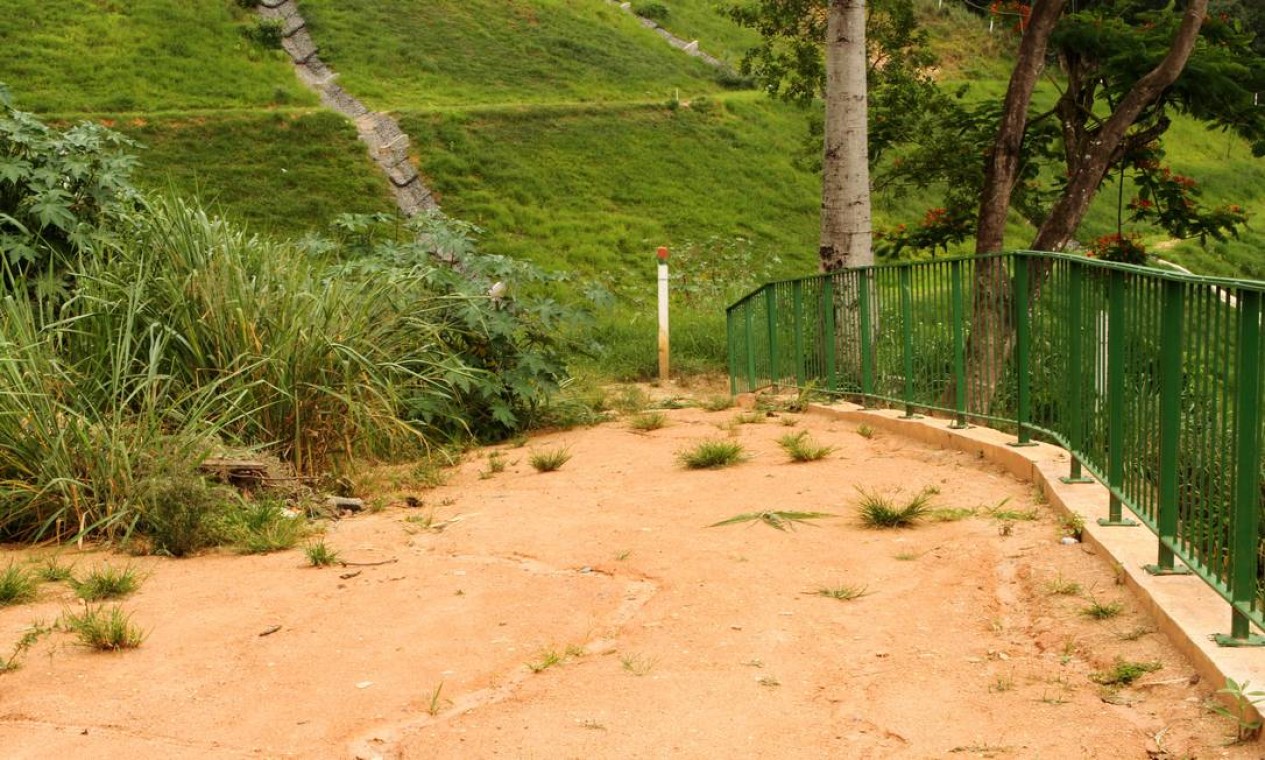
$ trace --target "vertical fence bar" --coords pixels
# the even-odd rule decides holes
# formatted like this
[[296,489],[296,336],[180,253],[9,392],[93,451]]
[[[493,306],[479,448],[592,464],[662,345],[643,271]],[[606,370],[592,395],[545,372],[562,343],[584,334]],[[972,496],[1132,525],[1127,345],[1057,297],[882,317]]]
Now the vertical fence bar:
[[950,427],[954,429],[963,429],[968,427],[966,417],[967,391],[965,333],[965,313],[962,272],[962,261],[954,260],[951,265],[951,282],[952,322],[954,349],[954,388],[956,417]]
[[1083,321],[1084,265],[1072,262],[1069,267],[1068,305],[1066,315],[1069,342],[1067,382],[1066,386],[1068,417],[1068,438],[1071,462],[1069,475],[1060,479],[1063,483],[1093,483],[1093,479],[1083,476],[1079,452],[1084,449],[1085,429],[1083,403],[1084,397],[1082,364],[1084,360]]
[[1018,440],[1009,445],[1016,446],[1031,446],[1029,425],[1031,421],[1031,385],[1030,364],[1031,342],[1031,311],[1029,307],[1030,300],[1028,286],[1028,258],[1022,254],[1016,254],[1014,258],[1013,297],[1016,340],[1017,416]]
[[771,385],[775,387],[780,384],[780,374],[777,332],[776,299],[776,286],[768,285],[765,290],[766,308],[767,335],[769,348],[769,372]]
[[796,387],[803,388],[805,383],[805,356],[803,340],[803,280],[797,280],[792,284],[793,304],[793,325],[794,333],[793,340],[795,359]]
[[1239,313],[1235,400],[1235,475],[1232,518],[1230,598],[1233,609],[1230,636],[1220,635],[1215,638],[1223,646],[1265,646],[1265,638],[1251,634],[1249,614],[1257,593],[1257,583],[1260,511],[1260,465],[1261,443],[1260,397],[1261,293],[1244,289],[1238,295]]
[[824,342],[826,369],[826,389],[831,392],[838,388],[836,346],[835,302],[834,293],[834,279],[832,275],[828,275],[823,278],[821,294],[823,330],[822,338]]
[[754,295],[743,303],[745,330],[745,338],[747,357],[747,372],[748,380],[747,389],[749,393],[756,389],[756,361],[755,344],[753,328]]
[[873,269],[860,270],[858,278],[858,286],[860,346],[861,354],[860,358],[863,405],[868,407],[874,393],[873,312],[875,306],[872,302],[873,280]]
[[735,316],[734,309],[729,309],[726,315],[726,333],[731,395],[736,396],[738,392],[738,372],[737,368],[738,360],[736,344],[736,330],[734,326]]
[[903,347],[904,389],[905,414],[902,419],[916,419],[920,416],[914,413],[913,404],[914,395],[913,322],[912,299],[912,267],[901,267],[899,274],[899,280]]
[[1178,281],[1168,280],[1163,283],[1160,322],[1160,380],[1158,509],[1156,523],[1160,540],[1156,565],[1147,565],[1145,570],[1154,575],[1188,574],[1189,570],[1175,567],[1174,556],[1171,545],[1176,542],[1178,526],[1178,456],[1180,443],[1184,304],[1184,284]]
[[1107,403],[1108,429],[1107,433],[1108,485],[1110,492],[1109,517],[1098,521],[1102,526],[1135,526],[1137,522],[1122,516],[1122,503],[1119,495],[1123,487],[1125,458],[1124,443],[1124,418],[1125,400],[1124,395],[1126,337],[1125,286],[1124,272],[1112,269],[1109,273],[1107,330]]

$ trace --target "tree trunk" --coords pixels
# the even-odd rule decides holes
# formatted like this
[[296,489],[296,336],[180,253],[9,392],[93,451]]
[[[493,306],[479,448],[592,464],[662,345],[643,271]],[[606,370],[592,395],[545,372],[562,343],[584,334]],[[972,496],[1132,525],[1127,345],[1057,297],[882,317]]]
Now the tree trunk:
[[1069,177],[1068,185],[1040,229],[1032,245],[1033,249],[1060,251],[1071,241],[1108,169],[1112,159],[1129,130],[1146,107],[1150,105],[1180,76],[1196,44],[1207,10],[1209,0],[1191,0],[1168,53],[1162,61],[1135,84],[1096,134],[1087,141],[1078,164]]
[[824,272],[873,264],[869,170],[868,165],[867,86],[867,55],[865,31],[865,0],[829,0],[825,57],[827,77],[820,250],[820,266]]
[[[1049,38],[1067,0],[1045,0],[1034,7],[1019,50],[1018,61],[1010,79],[996,141],[986,163],[976,241],[976,256],[999,253],[1003,250],[1005,226],[1014,186],[1020,167],[1021,151],[1031,97],[1044,65]],[[973,286],[974,306],[967,350],[967,408],[986,414],[998,383],[1004,362],[998,360],[998,355],[1008,356],[1013,327],[1011,286],[1004,260],[998,257],[977,258]]]

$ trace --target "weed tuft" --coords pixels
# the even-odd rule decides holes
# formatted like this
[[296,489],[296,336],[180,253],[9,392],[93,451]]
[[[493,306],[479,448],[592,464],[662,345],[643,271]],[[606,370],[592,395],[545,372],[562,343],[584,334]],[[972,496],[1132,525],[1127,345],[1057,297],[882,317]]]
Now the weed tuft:
[[30,574],[15,564],[11,563],[0,575],[0,607],[20,604],[35,600],[37,591],[37,584]]
[[699,443],[691,449],[678,452],[677,457],[679,462],[688,469],[718,469],[742,462],[747,458],[744,449],[740,443],[720,440],[708,440]]
[[1082,615],[1088,618],[1096,620],[1105,620],[1113,618],[1117,616],[1122,612],[1124,608],[1122,603],[1117,601],[1106,603],[1100,602],[1094,598],[1090,604],[1081,610]]
[[733,397],[729,396],[712,396],[700,403],[701,408],[710,412],[715,412],[724,411],[732,408],[735,404]]
[[305,555],[310,565],[318,568],[330,566],[339,562],[339,554],[336,550],[332,549],[322,540],[305,547]]
[[548,450],[535,452],[530,455],[529,462],[538,473],[545,473],[557,471],[571,459],[572,455],[566,446]]
[[71,584],[77,596],[87,602],[121,598],[131,594],[139,588],[139,577],[137,571],[130,566],[119,569],[107,565],[92,570],[81,580],[70,580]]
[[866,439],[872,439],[875,432],[873,428],[866,424],[861,424],[856,429],[857,434]]
[[139,647],[146,635],[139,628],[131,623],[131,615],[123,613],[121,607],[113,606],[107,611],[103,606],[85,608],[82,613],[67,613],[63,615],[63,627],[75,634],[82,645],[102,651],[114,651]]
[[1071,596],[1075,596],[1080,594],[1082,590],[1081,584],[1075,581],[1063,578],[1061,572],[1057,577],[1047,582],[1045,587],[1048,594],[1052,595]]
[[1142,662],[1134,662],[1117,659],[1116,664],[1108,670],[1096,671],[1089,676],[1090,680],[1104,686],[1129,686],[1145,674],[1159,670],[1163,667],[1162,662],[1158,661]]
[[261,554],[293,548],[307,533],[306,521],[302,516],[286,511],[280,504],[273,502],[260,502],[246,505],[229,514],[226,531],[240,551],[247,554]]
[[821,445],[812,440],[807,431],[801,431],[797,433],[785,435],[778,439],[778,445],[785,451],[792,461],[801,463],[821,460],[835,450],[834,446]]
[[751,522],[759,522],[782,531],[793,530],[796,524],[810,524],[809,520],[836,516],[830,513],[818,512],[778,511],[764,511],[739,514],[708,526],[712,527]]
[[61,564],[57,557],[46,558],[46,559],[35,568],[34,573],[39,580],[52,583],[59,582],[67,582],[73,579],[73,566]]
[[859,598],[868,594],[866,587],[843,584],[839,584],[832,586],[822,586],[813,591],[805,593],[813,595],[824,597],[841,601],[849,601]]
[[643,412],[632,417],[629,421],[628,425],[630,429],[642,432],[649,432],[661,429],[666,427],[668,421],[666,415],[661,412]]
[[925,489],[900,505],[893,497],[867,491],[858,487],[861,498],[857,510],[863,527],[875,529],[892,529],[910,527],[928,515],[931,496]]
[[620,657],[621,666],[626,672],[639,677],[647,675],[657,663],[657,659],[648,657],[640,654],[627,654]]

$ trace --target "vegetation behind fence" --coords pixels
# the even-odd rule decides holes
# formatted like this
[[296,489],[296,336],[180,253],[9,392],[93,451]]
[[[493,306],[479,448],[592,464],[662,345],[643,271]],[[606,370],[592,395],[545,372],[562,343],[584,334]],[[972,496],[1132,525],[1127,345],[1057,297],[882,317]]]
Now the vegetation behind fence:
[[[1152,571],[1161,575],[1191,569],[1233,605],[1231,634],[1219,638],[1226,645],[1257,643],[1249,624],[1265,625],[1265,586],[1262,582],[1261,493],[1261,304],[1265,283],[1202,278],[1060,254],[1020,252],[1002,255],[871,267],[766,284],[727,309],[731,386],[735,393],[773,386],[808,388],[854,398],[866,405],[884,404],[951,415],[954,428],[973,420],[1016,431],[1019,446],[1036,436],[1061,444],[1074,456],[1068,481],[1082,480],[1082,466],[1107,486],[1112,496],[1108,524],[1128,524],[1122,505],[1159,536],[1159,555]],[[975,288],[992,273],[996,288]]]

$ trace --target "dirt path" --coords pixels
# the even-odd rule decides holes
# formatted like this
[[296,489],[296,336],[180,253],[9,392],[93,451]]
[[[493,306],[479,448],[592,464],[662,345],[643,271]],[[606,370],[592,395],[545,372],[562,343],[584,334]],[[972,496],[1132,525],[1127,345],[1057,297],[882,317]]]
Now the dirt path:
[[[117,655],[84,652],[60,632],[40,642],[17,671],[0,675],[0,754],[6,758],[381,757],[426,758],[1035,758],[1260,757],[1259,745],[1224,747],[1233,725],[1201,707],[1211,690],[1152,628],[1102,559],[1058,542],[1058,527],[1031,487],[967,455],[937,450],[880,431],[868,440],[846,422],[784,414],[722,430],[737,412],[669,411],[670,426],[644,435],[618,423],[535,438],[524,448],[499,447],[508,468],[487,478],[487,451],[471,456],[447,485],[426,493],[422,509],[393,508],[331,525],[325,540],[348,560],[391,565],[308,569],[299,550],[256,558],[214,555],[179,561],[88,553],[71,557],[81,569],[103,562],[138,564],[149,576],[125,606],[150,634],[141,649]],[[974,516],[897,531],[864,530],[853,515],[858,487],[878,492],[937,490],[932,507],[977,510]],[[674,453],[698,440],[732,435],[748,447],[750,462],[712,473],[681,470]],[[46,585],[37,604],[0,609],[0,652],[34,620],[53,621],[73,600],[64,586]],[[739,513],[769,509],[827,511],[841,516],[783,533],[761,524],[705,527]],[[801,429],[838,449],[821,463],[788,464],[775,439]],[[1163,663],[1129,688],[1108,691],[1089,679],[1118,660]],[[527,463],[531,451],[567,445],[574,457],[559,472],[538,475]],[[1081,614],[1091,599],[1124,604],[1118,617],[1096,622]],[[842,602],[815,593],[844,583],[867,589],[860,599]],[[998,505],[1037,519],[1000,521],[987,513]],[[423,525],[432,510],[436,522],[458,518],[439,533]]]

